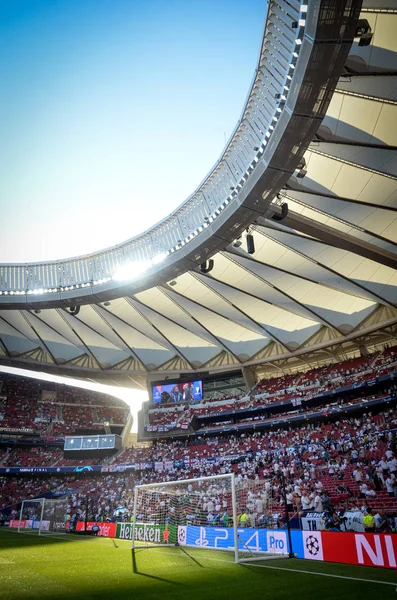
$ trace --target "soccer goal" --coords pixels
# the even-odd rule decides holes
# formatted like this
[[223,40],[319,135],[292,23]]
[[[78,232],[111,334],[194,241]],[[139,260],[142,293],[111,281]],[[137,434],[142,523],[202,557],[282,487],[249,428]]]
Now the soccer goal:
[[238,562],[243,562],[292,557],[292,542],[289,528],[288,515],[286,511],[284,496],[284,489],[280,489],[280,484],[273,479],[265,480],[252,480],[244,479],[235,483],[235,490],[237,513]]
[[50,499],[44,499],[44,506],[42,524],[42,530],[47,532],[58,533],[66,533],[66,519],[68,512],[69,501],[65,496],[64,498]]
[[66,516],[68,503],[66,499],[52,499],[40,498],[31,500],[23,500],[21,506],[18,524],[18,532],[33,533],[40,535],[44,533],[66,533]]
[[228,474],[136,486],[134,493],[133,521],[131,529],[132,549],[136,550],[160,547],[185,547],[228,551],[236,562],[288,556],[288,544],[286,531],[277,531],[277,515],[274,511],[271,482],[246,480],[236,483],[234,473]]

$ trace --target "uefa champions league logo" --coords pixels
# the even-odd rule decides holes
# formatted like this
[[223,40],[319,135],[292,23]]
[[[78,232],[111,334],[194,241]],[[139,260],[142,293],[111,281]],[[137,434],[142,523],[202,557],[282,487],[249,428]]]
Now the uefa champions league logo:
[[186,527],[180,526],[178,528],[178,540],[179,544],[184,545],[186,542]]
[[308,536],[305,542],[308,553],[314,557],[320,552],[320,546],[319,542],[317,538],[311,535],[309,536]]

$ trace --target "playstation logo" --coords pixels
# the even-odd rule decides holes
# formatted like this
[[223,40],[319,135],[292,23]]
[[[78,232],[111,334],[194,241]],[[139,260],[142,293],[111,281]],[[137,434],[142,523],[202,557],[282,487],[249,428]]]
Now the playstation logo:
[[200,527],[200,535],[198,539],[196,539],[195,544],[201,547],[206,546],[208,546],[210,540],[206,539],[206,530],[204,527]]

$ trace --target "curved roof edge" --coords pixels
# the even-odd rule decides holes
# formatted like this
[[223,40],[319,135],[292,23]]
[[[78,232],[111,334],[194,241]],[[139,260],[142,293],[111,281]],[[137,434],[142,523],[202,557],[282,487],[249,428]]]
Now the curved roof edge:
[[[166,219],[143,234],[108,250],[75,259],[34,264],[0,265],[0,308],[64,307],[108,300],[145,289],[160,281],[164,282],[201,264],[234,239],[259,216],[270,216],[273,210],[272,202],[282,186],[299,166],[302,157],[328,107],[339,73],[343,66],[354,38],[361,1],[339,0],[332,9],[324,0],[309,0],[308,4],[301,4],[300,0],[270,0],[258,66],[244,110],[231,139],[209,175],[189,198]],[[323,69],[323,63],[333,60],[332,69]]]

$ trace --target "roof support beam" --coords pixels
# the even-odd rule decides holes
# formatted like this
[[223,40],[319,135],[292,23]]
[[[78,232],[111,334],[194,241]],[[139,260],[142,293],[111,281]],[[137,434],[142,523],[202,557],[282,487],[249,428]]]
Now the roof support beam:
[[[96,363],[100,370],[104,370],[102,366],[97,359],[90,349],[85,343],[81,337],[69,322],[68,320],[63,313],[63,309],[56,309],[57,312],[69,327],[77,338],[79,339],[81,343],[93,360]],[[71,359],[74,360],[76,359]]]
[[[179,357],[186,361],[186,362],[190,367],[191,369],[195,369],[191,363],[185,355],[155,326],[146,316],[143,311],[139,310],[139,308],[133,303],[136,303],[142,306],[146,306],[134,296],[133,298],[125,297],[126,301],[139,313],[141,317],[151,325],[159,335],[165,339],[167,343]],[[164,315],[162,315],[149,306],[148,308],[160,316],[164,318]],[[178,325],[184,329],[187,329],[181,325],[180,325],[173,321],[174,323]]]
[[[1,317],[0,315],[0,319],[4,322],[10,327],[19,333],[24,339],[28,340],[32,343],[37,345],[37,347],[39,347],[45,352],[47,352],[46,346],[42,344],[41,338],[36,339],[38,340],[32,339],[27,335],[21,331],[4,317],[4,313],[3,312]],[[27,351],[24,351],[23,354],[25,354],[25,352],[30,352],[31,350]],[[51,356],[50,352],[49,355]]]
[[350,67],[345,65],[345,72],[341,74],[340,78],[342,79],[344,78],[349,79],[353,77],[378,77],[393,76],[397,76],[397,70],[393,70],[365,71],[359,72]]
[[39,340],[44,348],[55,364],[57,364],[57,362],[54,356],[47,345],[38,332],[31,322],[30,322],[25,313],[21,311],[22,316],[28,325],[30,326],[32,330]]
[[[332,329],[338,330],[337,326],[334,325],[318,313],[311,308],[308,307],[286,292],[280,288],[269,282],[264,278],[254,272],[249,271],[246,267],[224,252],[221,252],[226,258],[246,271],[252,274],[252,276],[274,289],[279,293],[294,303],[302,308],[306,312],[312,315],[314,320],[316,324],[321,323],[327,326]],[[280,306],[279,308],[284,309]]]
[[[212,333],[201,323],[196,319],[178,302],[167,293],[167,289],[163,287],[159,287],[160,291],[181,310],[198,325],[207,332],[210,337],[214,339],[214,343],[218,346],[218,345],[229,354],[232,354],[238,362],[241,362],[239,358],[234,354],[232,350],[227,347],[220,339]],[[185,297],[172,290],[172,292],[179,296],[184,298]],[[198,305],[200,304],[189,299],[192,303],[193,302]],[[206,310],[211,310],[207,308]]]
[[[295,273],[274,265],[252,257],[251,255],[244,255],[243,258],[248,261],[270,268],[281,273],[295,277],[303,281],[309,282],[340,293],[357,297],[357,295],[349,291],[344,290],[344,289],[329,285],[329,284],[320,282],[305,276]],[[238,257],[243,256],[239,252],[230,247],[223,253]],[[256,226],[252,228],[263,236],[262,230]],[[368,300],[367,294],[365,295],[361,295],[362,298]],[[376,297],[374,297],[373,301],[377,302],[378,301]],[[269,236],[265,236],[270,239],[274,239]],[[349,282],[353,285],[355,283]]]
[[[191,275],[204,286],[211,290],[215,294],[243,316],[255,327],[250,327],[247,325],[240,325],[256,333],[264,334],[275,341],[286,347],[279,339],[268,331],[267,328],[262,325],[251,317],[241,309],[237,307],[237,306],[207,283],[202,277],[203,273],[190,272]],[[229,318],[220,312],[210,308],[195,300],[189,299],[189,301],[225,319]],[[184,298],[184,296],[172,289],[172,293]],[[206,278],[209,280],[212,278]]]
[[283,221],[283,225],[299,231],[305,234],[316,238],[323,243],[352,252],[366,258],[389,267],[393,269],[397,269],[397,256],[388,251],[352,236],[343,232],[338,232],[334,229],[324,224],[322,224],[290,210],[287,216]]
[[[268,230],[280,231],[280,229],[266,225],[256,226],[255,229],[264,236],[272,240],[283,247],[284,247],[300,256],[304,259],[310,261],[341,279],[360,288],[380,303],[386,306],[392,306],[387,299],[372,291],[368,288],[354,280],[350,279],[339,272],[319,261],[308,257],[297,250],[291,245],[281,242],[275,237],[269,234]],[[294,231],[289,231],[283,230],[283,233],[301,239],[310,239],[310,241],[317,243],[322,243],[321,241],[313,237],[307,238]]]
[[[383,177],[394,180],[397,180],[397,176],[381,170],[376,168],[371,168],[363,164],[342,158],[332,154],[328,152],[321,151],[318,147],[310,147],[307,151],[314,154],[325,157],[331,160],[333,160],[339,163],[345,164],[351,167],[371,173],[383,176]],[[323,142],[328,144],[332,144],[332,142]],[[389,150],[389,146],[385,149]]]
[[[185,330],[208,342],[209,341],[207,337],[196,332],[192,332],[186,327],[172,318],[161,313],[152,307],[139,300],[135,296],[131,298],[126,297],[125,299],[138,313],[140,315],[144,317],[137,307],[136,307],[129,301],[132,300],[136,302],[140,305],[148,308],[157,315],[166,319],[172,323]],[[146,321],[152,325],[156,332],[165,340],[166,344],[164,347],[166,347],[175,351],[175,347],[162,332],[151,323],[149,319],[145,318]],[[156,342],[155,338],[149,338],[152,339]],[[161,286],[158,286],[159,291]],[[179,357],[184,358],[183,355]]]
[[[175,349],[168,341],[164,335],[155,328],[154,327],[155,331],[159,334],[162,339],[161,342],[147,332],[142,330],[135,325],[133,325],[118,315],[114,313],[105,307],[101,306],[102,311],[103,311],[110,315],[122,324],[125,325],[134,331],[154,342],[156,345],[161,346],[167,350],[174,351]],[[134,310],[141,316],[141,313],[128,301],[129,306]],[[126,303],[129,298],[125,298]],[[145,320],[147,323],[148,321],[146,318]]]
[[[331,213],[324,210],[311,205],[310,203],[306,203],[302,200],[291,197],[288,194],[284,196],[287,200],[289,199],[299,205],[335,221],[338,221],[351,228],[364,233],[381,241],[384,242],[390,246],[395,246],[397,250],[397,244],[391,240],[390,240],[367,229],[361,227],[351,222],[336,216]],[[335,230],[334,227],[330,229]],[[313,223],[315,221],[312,219]]]
[[2,339],[1,338],[0,336],[0,344],[4,350],[4,351],[8,357],[11,357],[11,355],[6,345]]
[[120,340],[125,347],[121,349],[128,349],[134,359],[138,361],[139,365],[141,363],[145,370],[147,370],[145,365],[143,363],[139,358],[139,357],[129,345],[117,331],[113,328],[97,305],[92,305],[93,310],[98,314],[101,319],[112,331]]
[[[316,196],[328,199],[332,201],[339,201],[347,203],[364,207],[371,207],[377,209],[390,211],[397,212],[397,207],[393,207],[388,205],[379,204],[372,202],[365,202],[355,199],[328,194],[320,191],[316,191],[306,188],[302,187],[301,189],[288,185],[282,190],[281,195],[286,197],[295,192],[304,195],[312,196]],[[299,201],[300,200],[292,195],[293,200]]]
[[316,148],[321,147],[322,143],[353,147],[373,149],[380,150],[397,151],[397,146],[392,146],[384,144],[370,143],[355,141],[339,138],[332,138],[334,137],[327,138],[322,134],[317,133],[315,137],[312,142],[308,148],[308,150],[315,151]]

